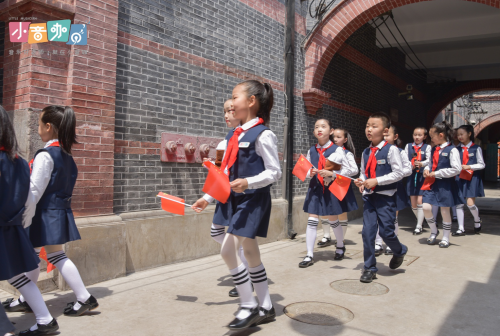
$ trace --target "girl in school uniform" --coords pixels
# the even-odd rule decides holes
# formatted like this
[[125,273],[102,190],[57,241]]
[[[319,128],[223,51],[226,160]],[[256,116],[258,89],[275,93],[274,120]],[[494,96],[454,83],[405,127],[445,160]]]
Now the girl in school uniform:
[[439,244],[439,248],[448,248],[450,244],[449,239],[451,228],[451,218],[450,207],[466,203],[459,192],[458,186],[455,180],[455,176],[459,174],[462,168],[459,151],[452,143],[453,135],[453,131],[447,122],[441,122],[433,125],[430,130],[429,134],[435,146],[432,150],[429,165],[424,168],[424,178],[435,178],[429,190],[425,190],[423,194],[423,208],[426,221],[431,229],[431,235],[427,241],[429,245],[434,245],[439,234],[434,216],[432,212],[432,206],[437,206],[441,208],[441,213],[443,220],[443,238]]
[[[412,167],[406,151],[401,148],[402,142],[399,138],[399,133],[397,127],[391,123],[388,134],[384,138],[388,143],[390,145],[396,145],[401,155],[403,178],[412,175]],[[394,231],[397,236],[399,229],[398,220],[398,215],[400,211],[410,206],[410,202],[407,193],[406,184],[403,180],[397,181],[397,190],[395,194],[396,214],[395,223],[394,221],[395,229]],[[383,240],[377,232],[375,244],[375,256],[382,254],[383,248]],[[393,255],[393,252],[388,245],[385,252],[386,255]]]
[[[461,195],[466,201],[469,209],[474,218],[474,230],[477,235],[481,230],[481,221],[478,209],[475,203],[475,197],[485,197],[483,183],[480,175],[485,166],[482,151],[480,147],[472,142],[474,138],[474,128],[470,125],[463,125],[458,128],[457,133],[458,139],[461,143],[457,147],[462,165],[462,170],[469,171],[461,173],[468,178],[459,177],[458,181],[458,185]],[[457,220],[460,228],[451,235],[455,236],[461,236],[465,235],[464,224],[464,205],[460,204],[456,206]],[[467,176],[471,171],[473,176]]]
[[[341,169],[339,173],[341,175],[349,177],[353,177],[360,172],[355,160],[355,148],[351,137],[348,131],[343,128],[335,128],[333,135],[333,140],[334,144],[343,149],[345,154],[345,157],[341,165]],[[347,232],[348,222],[347,213],[358,209],[357,202],[352,188],[349,189],[343,201],[341,201],[341,205],[343,206],[344,212],[338,216],[342,228],[344,241]],[[316,244],[320,247],[328,246],[331,242],[330,233],[330,223],[323,224],[324,237]]]
[[[76,295],[77,302],[68,304],[64,311],[65,316],[75,317],[98,307],[98,302],[87,290],[74,263],[67,257],[63,249],[64,244],[68,242],[81,239],[74,218],[71,208],[71,199],[78,172],[77,167],[71,154],[72,147],[76,143],[76,119],[72,107],[52,106],[45,107],[40,114],[38,132],[42,141],[46,142],[45,147],[37,152],[33,161],[29,195],[23,220],[25,227],[29,226],[29,238],[37,253],[39,253],[41,247],[45,247],[48,261],[54,265]],[[37,280],[41,269],[37,268],[25,274],[33,281]],[[12,302],[11,306],[24,301],[24,296]]]
[[[241,126],[230,132],[221,168],[229,177],[232,191],[227,202],[227,222],[221,225],[228,226],[221,250],[221,255],[230,270],[240,298],[240,308],[232,322],[227,326],[232,330],[239,330],[274,320],[276,314],[270,298],[266,271],[260,257],[260,253],[256,237],[266,237],[271,213],[271,185],[281,177],[281,170],[279,162],[276,135],[266,126],[270,120],[270,115],[274,102],[273,90],[269,84],[253,80],[248,80],[239,84],[234,88],[232,96],[235,118],[241,121]],[[210,203],[204,198],[200,198],[192,207],[198,213]],[[238,249],[241,244],[248,263],[248,270],[238,257]],[[258,298],[258,303],[253,296],[252,283]]]
[[423,127],[416,127],[413,132],[413,136],[414,142],[406,145],[405,150],[407,157],[411,162],[412,169],[412,173],[407,180],[407,194],[410,198],[412,210],[417,220],[417,224],[413,234],[415,235],[419,235],[423,233],[423,228],[422,226],[424,218],[424,214],[422,204],[422,198],[423,192],[421,188],[424,181],[423,173],[423,169],[428,165],[432,146],[425,143],[427,136],[427,129]]
[[[226,205],[219,202],[217,202],[212,224],[211,229],[211,236],[217,243],[222,244],[226,234],[226,225],[228,221]],[[232,105],[232,99],[228,99],[224,104],[224,118],[227,126],[233,130],[240,124],[240,121],[234,117],[234,108]],[[214,163],[216,166],[220,168],[226,147],[227,147],[228,135],[226,138],[219,143],[216,149],[216,159]],[[248,268],[248,263],[244,255],[243,249],[240,245],[239,252],[240,258],[243,264]],[[229,297],[238,297],[236,286],[229,291]],[[209,201],[211,197],[207,194],[203,197]]]
[[324,216],[328,218],[329,223],[333,230],[337,240],[336,251],[334,259],[341,260],[344,258],[345,250],[343,234],[342,228],[337,216],[348,210],[347,202],[344,198],[344,205],[332,194],[328,188],[332,178],[335,178],[336,173],[340,173],[342,163],[346,160],[344,149],[333,143],[333,136],[334,130],[327,119],[318,119],[315,124],[314,135],[318,139],[318,143],[310,148],[307,154],[307,158],[315,168],[310,169],[307,177],[311,178],[303,208],[304,212],[309,214],[306,236],[307,255],[299,265],[300,268],[305,268],[314,264],[313,254],[315,242],[317,237],[317,228],[320,216]]
[[[12,299],[3,302],[3,307],[12,312],[27,311],[34,312],[37,323],[28,330],[21,331],[19,335],[43,335],[54,332],[59,329],[57,322],[50,314],[39,290],[36,284],[36,279],[31,279],[24,273],[38,269],[39,260],[35,252],[27,234],[23,227],[22,216],[25,209],[25,204],[28,197],[30,186],[30,176],[28,164],[25,160],[17,156],[17,143],[14,130],[6,111],[0,105],[0,266],[0,281],[6,280],[26,297],[26,301],[16,307],[9,308]],[[4,312],[0,317],[0,329],[5,329],[9,324]],[[7,330],[1,330],[3,335],[14,328]]]

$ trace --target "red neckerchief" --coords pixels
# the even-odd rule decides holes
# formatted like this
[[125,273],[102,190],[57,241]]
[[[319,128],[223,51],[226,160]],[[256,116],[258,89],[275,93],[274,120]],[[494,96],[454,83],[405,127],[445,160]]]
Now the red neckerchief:
[[[5,153],[5,149],[2,145],[2,147],[0,147],[0,151],[4,151]],[[16,160],[18,157],[17,153],[15,156]]]
[[343,146],[342,149],[345,150],[346,150],[345,146]]
[[[55,146],[60,147],[59,141],[56,141],[54,142],[48,146],[46,147],[51,147]],[[32,173],[34,158],[31,161],[30,159],[29,166],[30,170],[30,174]]]
[[432,158],[432,171],[435,172],[435,170],[437,167],[439,160],[440,153],[439,152],[441,149],[446,147],[450,145],[450,143],[447,143],[449,144],[443,147],[440,147],[440,145],[436,146],[434,154]]
[[[415,160],[420,161],[421,161],[421,150],[423,146],[423,143],[420,147],[416,146],[412,146],[414,149],[415,154],[416,152],[416,156],[414,156],[411,160],[412,165],[414,165]],[[417,168],[417,172],[419,172],[419,170],[421,169]]]
[[[464,146],[463,148],[462,146],[463,152],[463,157],[462,164],[466,166],[469,160],[469,155],[468,150],[470,149],[466,146]],[[474,142],[473,144],[472,142],[470,147],[474,146]]]
[[[223,173],[226,167],[227,167],[229,175],[229,170],[234,164],[236,160],[239,147],[239,135],[244,131],[242,127],[238,127],[234,132],[228,143],[225,155],[222,163],[220,168]],[[256,124],[249,128],[249,129],[264,123],[264,120],[260,117],[259,120]]]
[[316,148],[317,151],[319,155],[318,168],[318,172],[317,177],[324,189],[324,181],[323,177],[319,174],[319,171],[323,170],[326,164],[326,158],[325,158],[323,153],[334,144],[333,143],[332,141],[329,146],[325,148]]
[[[370,148],[371,152],[366,166],[365,169],[365,175],[370,178],[376,178],[376,169],[377,161],[375,156],[375,152],[380,149],[376,146],[374,146]],[[380,150],[388,144],[387,140]]]

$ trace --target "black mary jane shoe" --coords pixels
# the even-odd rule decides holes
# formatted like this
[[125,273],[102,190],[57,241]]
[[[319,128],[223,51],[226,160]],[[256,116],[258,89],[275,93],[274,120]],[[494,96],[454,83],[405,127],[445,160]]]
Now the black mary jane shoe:
[[91,311],[99,307],[99,305],[97,301],[94,296],[91,295],[89,299],[84,303],[83,303],[79,301],[78,302],[81,306],[78,310],[74,310],[73,308],[75,304],[74,302],[68,303],[66,308],[64,310],[64,315],[67,316],[72,317],[76,317],[80,316],[86,312]]
[[318,247],[325,247],[330,245],[331,243],[331,238],[325,237],[323,237],[322,240],[321,240],[317,243]]
[[234,288],[232,288],[229,292],[229,296],[232,297],[239,297],[239,294],[235,286]]
[[389,266],[390,269],[396,269],[400,267],[404,261],[404,259],[408,250],[407,251],[405,254],[396,256],[394,254],[390,261]]
[[2,301],[3,308],[4,308],[6,312],[18,312],[31,313],[33,312],[31,308],[27,302],[25,301],[20,303],[20,304],[10,307],[11,303],[15,301],[13,298],[10,298],[3,302]]
[[261,307],[259,308],[263,315],[261,315],[259,314],[261,318],[262,319],[255,324],[256,325],[265,324],[271,322],[275,320],[276,316],[275,310],[273,306],[268,310],[267,310]]
[[343,251],[343,253],[341,254],[336,252],[334,258],[334,260],[340,260],[344,259],[346,250],[345,246],[340,248],[338,247],[335,248]]
[[482,220],[478,221],[480,222],[475,222],[475,224],[479,223],[480,226],[476,228],[475,226],[474,229],[475,234],[480,234],[481,229],[482,225],[480,224],[482,224]]
[[27,336],[37,336],[48,335],[53,333],[58,330],[59,330],[59,326],[55,318],[49,324],[45,325],[37,324],[38,328],[37,330],[32,331],[28,329],[28,330],[21,331],[18,335]]
[[299,263],[299,267],[302,268],[306,268],[314,264],[314,261],[312,257],[308,256],[306,256],[303,261]]
[[452,236],[465,236],[465,232],[459,229],[455,232],[452,232]]
[[361,277],[360,278],[360,282],[366,283],[370,283],[375,279],[377,279],[376,272],[370,271],[372,270],[366,270],[366,268],[363,272]]
[[[383,247],[380,245],[376,244],[375,247],[375,251],[374,255],[377,257],[381,255],[382,253],[383,255]],[[380,248],[377,248],[378,247]]]
[[259,322],[261,322],[262,318],[259,313],[259,307],[256,307],[252,308],[241,308],[241,310],[248,310],[250,311],[250,315],[244,319],[240,319],[236,318],[228,324],[228,328],[231,330],[242,330],[248,328],[253,325]]

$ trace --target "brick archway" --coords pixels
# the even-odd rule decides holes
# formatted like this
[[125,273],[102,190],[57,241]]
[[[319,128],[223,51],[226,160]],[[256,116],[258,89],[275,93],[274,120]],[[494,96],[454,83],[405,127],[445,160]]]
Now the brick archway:
[[492,90],[496,90],[500,89],[500,79],[491,79],[487,80],[483,80],[467,82],[464,84],[456,87],[451,90],[443,95],[442,99],[441,99],[433,104],[427,114],[427,126],[431,126],[432,122],[441,111],[448,105],[455,100],[464,95],[475,92],[481,91]]
[[[346,40],[350,36],[358,29],[372,19],[392,9],[402,6],[430,0],[408,0],[404,1],[396,0],[374,0],[370,1],[362,0],[344,0],[331,11],[314,31],[308,40],[305,47],[306,53],[305,60],[306,64],[305,83],[303,93],[304,102],[308,112],[313,114],[330,98],[330,94],[319,90],[326,70],[333,57]],[[495,8],[500,8],[500,1],[496,0],[465,0],[491,6]]]
[[489,116],[482,121],[474,127],[474,132],[476,137],[487,127],[495,123],[500,122],[500,113]]

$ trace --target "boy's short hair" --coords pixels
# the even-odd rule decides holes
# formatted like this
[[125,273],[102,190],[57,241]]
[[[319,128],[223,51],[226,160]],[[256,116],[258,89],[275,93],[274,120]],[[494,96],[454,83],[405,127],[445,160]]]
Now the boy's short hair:
[[389,116],[386,113],[382,112],[378,112],[373,114],[368,118],[377,118],[382,120],[384,126],[384,130],[386,128],[390,128],[391,124],[391,120]]

